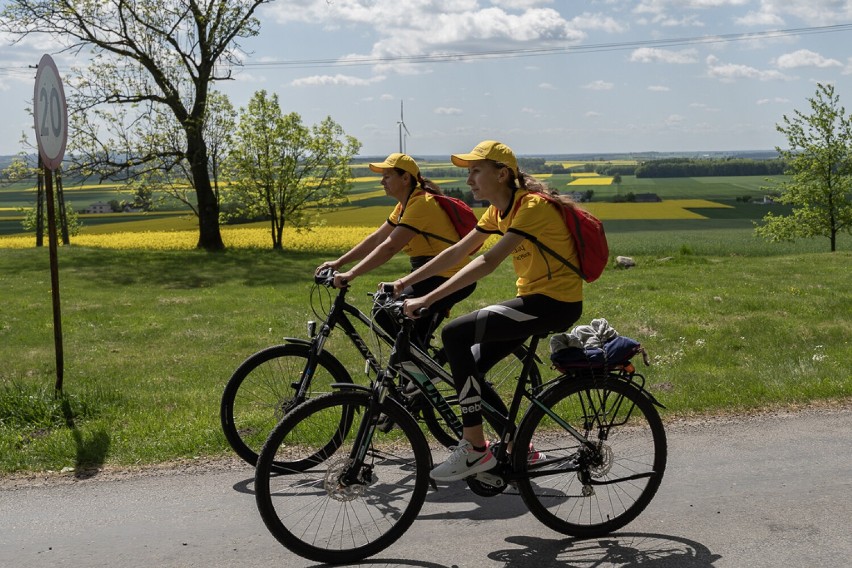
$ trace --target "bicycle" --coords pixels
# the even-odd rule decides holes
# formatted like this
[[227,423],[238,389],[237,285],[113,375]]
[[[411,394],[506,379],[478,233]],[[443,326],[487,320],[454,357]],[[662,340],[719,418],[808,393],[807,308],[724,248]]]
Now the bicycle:
[[[273,429],[258,458],[255,481],[256,502],[263,521],[275,538],[294,553],[318,562],[337,563],[354,562],[380,552],[401,537],[419,513],[429,488],[432,457],[426,438],[409,412],[392,395],[398,375],[412,378],[448,423],[458,420],[430,389],[431,381],[412,366],[409,334],[412,321],[401,315],[401,301],[388,306],[404,324],[385,368],[370,385],[336,384],[336,391],[299,404]],[[514,484],[532,514],[552,530],[586,539],[605,535],[628,524],[649,504],[661,483],[667,459],[666,435],[657,408],[663,406],[644,388],[645,380],[629,362],[621,365],[570,371],[534,389],[529,386],[528,377],[538,342],[547,335],[532,336],[508,413],[502,416],[487,400],[482,403],[484,419],[501,425],[499,440],[491,446],[498,464],[494,469],[465,479],[477,495],[496,496]],[[380,415],[387,415],[400,427],[388,432],[377,427]],[[529,402],[517,423],[523,401]]]
[[[358,323],[375,334],[381,344],[392,347],[395,340],[387,331],[373,324],[372,318],[347,301],[348,288],[340,288],[326,315],[322,314],[325,304],[321,291],[333,289],[334,270],[328,269],[315,275],[310,297],[312,312],[324,322],[318,328],[315,321],[308,321],[308,339],[285,337],[285,343],[266,348],[250,356],[236,368],[225,387],[220,404],[220,420],[225,437],[237,455],[250,464],[255,466],[258,453],[271,430],[289,410],[306,400],[331,391],[330,385],[355,382],[341,361],[326,349],[326,344],[333,330],[340,326],[365,362],[365,374],[376,377],[383,368],[354,325]],[[428,340],[425,346],[412,346],[412,357],[421,371],[434,378],[434,384],[450,405],[457,404],[452,378],[443,367],[445,361],[442,349],[437,349]],[[439,442],[446,446],[454,445],[461,435],[447,425],[432,411],[432,405],[425,403],[419,391],[401,387],[398,399],[422,421]],[[510,358],[506,358],[487,372],[486,380],[496,387],[508,377],[514,377],[525,353],[522,347]],[[429,338],[447,314],[433,314],[430,326]],[[537,385],[542,380],[536,366],[531,372],[531,381]],[[489,393],[490,399],[497,405],[500,398],[494,393]]]

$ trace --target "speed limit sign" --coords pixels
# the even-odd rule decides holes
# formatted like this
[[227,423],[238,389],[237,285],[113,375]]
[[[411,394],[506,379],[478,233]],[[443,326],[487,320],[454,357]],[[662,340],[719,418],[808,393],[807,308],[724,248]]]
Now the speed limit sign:
[[46,168],[52,171],[56,170],[61,164],[65,152],[67,139],[67,111],[66,100],[59,72],[53,60],[50,55],[44,54],[39,63],[35,81],[34,104],[34,110],[35,128],[39,152]]

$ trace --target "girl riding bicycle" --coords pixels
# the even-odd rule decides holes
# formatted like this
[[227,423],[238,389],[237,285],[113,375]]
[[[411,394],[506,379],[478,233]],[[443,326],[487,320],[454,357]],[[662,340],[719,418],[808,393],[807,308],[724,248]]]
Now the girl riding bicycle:
[[[422,176],[415,160],[406,154],[392,153],[382,163],[369,163],[370,170],[382,174],[381,183],[387,194],[399,202],[384,223],[374,232],[336,260],[324,262],[316,269],[317,273],[326,268],[337,270],[354,261],[360,261],[347,271],[338,273],[333,283],[337,288],[350,284],[356,278],[382,265],[401,250],[409,255],[412,271],[418,269],[459,239],[452,222],[433,196],[443,192],[436,184]],[[414,339],[422,346],[426,345],[433,329],[453,305],[470,295],[476,287],[475,281],[443,297],[433,305],[433,318],[425,318],[417,323],[413,331]],[[469,256],[459,256],[455,261],[414,284],[406,292],[416,297],[431,291],[445,282],[469,261]],[[384,311],[377,311],[374,320],[385,329],[395,335],[396,327]]]
[[468,168],[469,173],[467,181],[476,199],[491,202],[474,231],[418,269],[393,283],[396,293],[458,265],[493,234],[501,235],[500,240],[491,248],[471,261],[440,286],[422,296],[405,301],[405,313],[413,318],[420,308],[433,309],[441,300],[469,287],[494,270],[511,253],[517,280],[517,296],[502,303],[486,307],[452,320],[443,327],[442,340],[458,394],[462,414],[463,438],[445,462],[434,468],[430,474],[433,479],[443,481],[457,480],[494,468],[496,462],[484,438],[481,409],[481,378],[489,367],[512,352],[530,336],[565,330],[578,320],[582,312],[583,286],[580,276],[567,266],[546,253],[544,247],[558,252],[564,258],[577,265],[577,256],[573,241],[558,210],[537,193],[550,191],[545,185],[520,171],[514,154],[509,147],[497,141],[482,141],[470,153],[450,156],[455,165]]

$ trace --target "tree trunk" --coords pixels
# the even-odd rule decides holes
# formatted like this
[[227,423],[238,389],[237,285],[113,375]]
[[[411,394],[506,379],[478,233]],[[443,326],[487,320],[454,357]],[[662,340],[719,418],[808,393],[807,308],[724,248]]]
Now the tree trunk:
[[191,170],[195,188],[198,208],[199,228],[199,239],[196,247],[212,252],[224,250],[225,246],[221,236],[219,221],[219,204],[212,186],[209,174],[208,163],[209,159],[201,132],[195,132],[187,131],[187,157]]

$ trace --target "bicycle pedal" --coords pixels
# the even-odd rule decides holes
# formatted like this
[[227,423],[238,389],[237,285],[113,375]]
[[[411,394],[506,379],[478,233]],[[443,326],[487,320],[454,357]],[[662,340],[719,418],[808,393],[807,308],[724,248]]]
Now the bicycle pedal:
[[500,476],[496,475],[486,472],[481,472],[472,476],[478,481],[490,485],[494,487],[503,487],[506,483],[504,479]]

